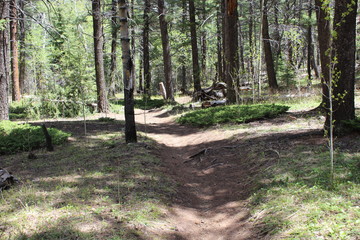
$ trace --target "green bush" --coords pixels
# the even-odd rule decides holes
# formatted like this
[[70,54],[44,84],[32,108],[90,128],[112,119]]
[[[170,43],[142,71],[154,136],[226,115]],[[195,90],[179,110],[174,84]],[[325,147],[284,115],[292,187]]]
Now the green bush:
[[203,109],[187,113],[176,120],[182,124],[187,124],[195,126],[202,127],[209,126],[221,123],[243,123],[255,120],[277,117],[276,116],[287,111],[289,108],[288,106],[278,105],[260,104],[262,105],[234,105],[218,107]]
[[[28,99],[17,102],[13,102],[10,107],[10,119],[35,119],[46,118],[69,117],[74,117],[79,116],[83,114],[83,105],[78,101],[60,101],[55,99],[51,101],[45,98],[43,99]],[[95,109],[91,105],[86,105],[85,110],[86,114],[90,114],[94,112]]]
[[[22,151],[28,151],[33,149],[40,148],[45,146],[45,138],[42,130],[40,126],[32,126],[29,124],[20,124],[9,121],[0,121],[0,154],[8,154],[17,152]],[[48,128],[48,132],[52,138],[52,142],[54,145],[58,145],[66,141],[70,134],[53,128]]]

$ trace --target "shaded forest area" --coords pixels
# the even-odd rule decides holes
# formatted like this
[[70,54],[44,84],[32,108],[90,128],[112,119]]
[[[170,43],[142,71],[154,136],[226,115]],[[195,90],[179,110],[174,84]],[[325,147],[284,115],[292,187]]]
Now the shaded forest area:
[[360,169],[359,66],[360,62],[358,0],[221,0],[0,0],[0,239],[217,239],[358,239],[360,235]]
[[334,122],[335,133],[345,132],[342,120],[355,120],[355,108],[354,103],[357,1],[283,1],[277,0],[245,1],[227,0],[222,2],[201,0],[179,1],[135,1],[88,1],[82,0],[40,1],[12,0],[1,2],[1,92],[0,119],[9,119],[8,96],[12,96],[12,101],[38,102],[43,115],[60,116],[76,116],[88,111],[109,112],[109,101],[120,93],[124,93],[128,135],[133,134],[127,141],[136,141],[135,126],[133,118],[134,93],[148,98],[161,93],[159,84],[163,82],[163,97],[170,101],[174,101],[174,94],[191,94],[219,82],[226,82],[226,103],[240,103],[249,97],[254,102],[264,97],[291,91],[308,91],[320,89],[317,93],[324,96],[320,107],[327,111],[326,129],[330,128],[330,122]]

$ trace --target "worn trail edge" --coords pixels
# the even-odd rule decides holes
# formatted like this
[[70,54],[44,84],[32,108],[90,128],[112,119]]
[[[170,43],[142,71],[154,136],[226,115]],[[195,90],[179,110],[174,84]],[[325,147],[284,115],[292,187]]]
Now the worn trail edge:
[[139,130],[143,131],[151,138],[157,141],[160,145],[159,157],[162,159],[166,172],[178,184],[176,196],[172,204],[165,214],[165,224],[156,228],[156,235],[166,239],[184,239],[195,240],[199,239],[214,240],[226,240],[259,239],[256,235],[252,225],[248,220],[249,212],[246,206],[252,180],[251,171],[246,163],[248,155],[246,149],[241,147],[240,143],[228,139],[236,132],[220,130],[203,130],[179,125],[163,111],[157,111],[138,112],[136,119]]

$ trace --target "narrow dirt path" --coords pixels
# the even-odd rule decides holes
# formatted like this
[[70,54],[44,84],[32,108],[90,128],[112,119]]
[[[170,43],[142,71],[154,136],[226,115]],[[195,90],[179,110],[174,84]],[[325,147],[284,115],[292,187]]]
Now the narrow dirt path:
[[[226,240],[259,239],[255,234],[252,224],[248,222],[249,213],[246,207],[246,200],[249,195],[249,172],[245,164],[247,156],[246,149],[238,149],[229,139],[235,132],[214,129],[205,131],[177,124],[165,111],[154,111],[138,111],[136,118],[139,130],[145,132],[150,138],[154,139],[161,145],[159,153],[165,168],[178,185],[178,190],[174,203],[166,214],[166,224],[156,229],[159,235],[168,239],[209,240]],[[192,158],[196,153],[201,153]]]

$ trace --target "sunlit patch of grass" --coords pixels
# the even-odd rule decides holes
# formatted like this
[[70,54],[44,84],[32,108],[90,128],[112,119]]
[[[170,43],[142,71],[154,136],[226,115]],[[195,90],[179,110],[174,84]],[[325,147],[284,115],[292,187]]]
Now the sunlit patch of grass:
[[319,106],[321,102],[321,98],[320,94],[318,95],[313,95],[305,97],[299,97],[293,96],[278,98],[280,97],[274,97],[263,102],[265,105],[265,103],[270,104],[270,103],[283,104],[289,106],[289,111],[307,111],[315,108]]
[[278,163],[264,171],[259,179],[261,189],[251,197],[251,204],[253,211],[253,220],[263,235],[269,235],[276,239],[356,239],[360,234],[360,209],[359,205],[360,199],[360,170],[358,166],[360,158],[360,153],[336,153],[335,189],[329,189],[329,164],[327,148],[319,146],[306,146],[298,145],[288,152],[284,153]]
[[[142,231],[138,230],[146,227],[159,220],[163,209],[174,192],[174,186],[159,170],[161,163],[151,152],[155,145],[152,141],[139,136],[143,143],[135,144],[125,144],[121,134],[99,134],[78,139],[58,148],[53,152],[36,151],[37,159],[31,160],[24,160],[23,155],[15,156],[5,156],[5,167],[9,167],[22,182],[21,184],[1,193],[0,202],[0,239],[129,239],[150,238]],[[110,141],[113,145],[103,144],[103,141]]]
[[182,124],[187,124],[200,127],[210,126],[218,124],[231,123],[244,123],[256,120],[269,118],[273,118],[284,112],[288,110],[287,106],[271,104],[260,104],[256,105],[233,105],[210,108],[192,111],[181,116],[177,121]]

